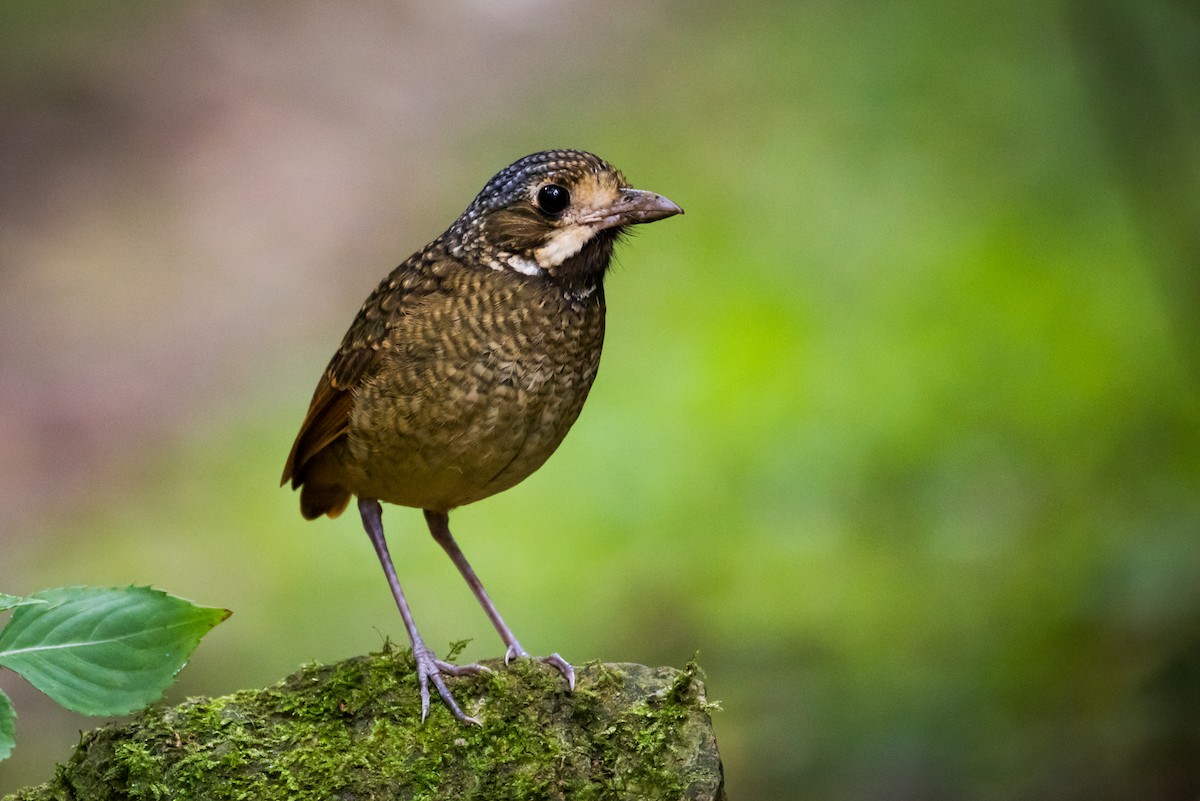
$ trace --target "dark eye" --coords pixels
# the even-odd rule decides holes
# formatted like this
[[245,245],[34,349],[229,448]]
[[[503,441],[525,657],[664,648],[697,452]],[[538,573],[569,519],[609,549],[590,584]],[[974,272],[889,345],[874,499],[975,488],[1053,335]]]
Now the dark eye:
[[566,209],[570,202],[570,194],[566,188],[557,184],[547,184],[538,191],[537,198],[537,205],[542,212],[552,216],[556,216]]

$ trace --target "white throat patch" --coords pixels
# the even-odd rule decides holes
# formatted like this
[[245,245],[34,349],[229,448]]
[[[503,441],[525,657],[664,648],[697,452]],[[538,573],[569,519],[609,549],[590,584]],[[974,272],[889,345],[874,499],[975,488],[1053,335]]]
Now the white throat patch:
[[596,231],[587,225],[571,225],[555,232],[546,244],[536,250],[534,254],[539,268],[547,270],[559,266],[568,259],[577,254],[590,239],[595,235]]
[[538,276],[543,274],[543,269],[536,263],[524,257],[502,251],[493,259],[488,262],[488,266],[492,269],[502,271],[508,269],[529,276]]

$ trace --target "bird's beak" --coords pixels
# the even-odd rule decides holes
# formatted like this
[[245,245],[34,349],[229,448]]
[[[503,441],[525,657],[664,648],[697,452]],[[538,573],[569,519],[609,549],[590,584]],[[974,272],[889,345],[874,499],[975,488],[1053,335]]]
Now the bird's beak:
[[683,213],[683,209],[667,198],[649,191],[633,189],[622,189],[618,200],[609,205],[594,211],[581,218],[579,221],[600,230],[631,224],[647,223]]

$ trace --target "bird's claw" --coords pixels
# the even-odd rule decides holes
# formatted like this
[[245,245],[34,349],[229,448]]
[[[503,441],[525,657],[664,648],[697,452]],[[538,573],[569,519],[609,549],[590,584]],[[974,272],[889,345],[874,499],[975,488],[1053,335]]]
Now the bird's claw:
[[460,676],[491,672],[486,666],[475,664],[459,666],[437,659],[426,647],[414,650],[419,683],[422,711],[420,716],[423,723],[428,716],[430,705],[429,683],[432,682],[446,706],[457,719],[464,723],[481,726],[480,720],[466,714],[454,699],[444,681],[443,675]]
[[[537,657],[537,661],[555,668],[561,673],[568,683],[569,690],[573,691],[575,687],[575,672],[573,666],[564,659],[557,652],[543,657]],[[518,644],[509,644],[505,654],[504,661],[506,666],[515,658],[529,658],[528,653]]]
[[573,666],[564,659],[557,653],[553,653],[547,656],[540,657],[538,661],[556,668],[564,677],[567,681],[569,689],[572,693],[575,688],[575,672]]
[[493,672],[490,668],[484,665],[476,663],[464,665],[457,665],[436,659],[433,661],[440,673],[453,676],[474,675]]

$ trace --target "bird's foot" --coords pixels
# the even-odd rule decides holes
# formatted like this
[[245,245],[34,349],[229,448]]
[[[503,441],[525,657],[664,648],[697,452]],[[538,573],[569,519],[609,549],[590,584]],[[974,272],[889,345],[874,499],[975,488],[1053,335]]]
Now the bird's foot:
[[478,664],[473,664],[458,666],[436,658],[428,648],[418,647],[412,651],[416,663],[419,682],[422,711],[421,718],[423,722],[428,716],[430,703],[429,682],[433,683],[443,701],[457,719],[464,723],[480,726],[480,721],[465,714],[451,694],[443,679],[443,675],[458,676],[492,672],[488,667]]
[[[575,672],[573,666],[564,659],[557,653],[553,653],[547,656],[535,658],[539,661],[553,667],[559,671],[567,681],[569,690],[573,691],[575,687]],[[505,655],[505,662],[506,666],[514,658],[530,658],[528,653],[518,644],[514,643],[509,645]]]

